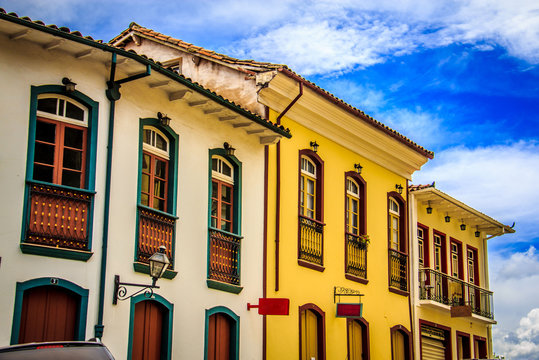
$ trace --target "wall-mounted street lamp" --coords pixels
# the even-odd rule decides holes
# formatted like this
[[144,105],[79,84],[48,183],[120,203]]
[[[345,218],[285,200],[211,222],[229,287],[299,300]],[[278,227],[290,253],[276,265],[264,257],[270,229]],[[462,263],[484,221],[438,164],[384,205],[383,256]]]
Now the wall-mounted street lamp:
[[165,126],[169,126],[171,119],[167,115],[160,112],[158,112],[157,115],[158,118],[161,124],[161,125]]
[[[140,293],[144,292],[145,297],[150,298],[153,294],[153,290],[160,287],[155,285],[158,279],[162,277],[171,262],[166,255],[166,250],[165,246],[160,246],[158,252],[154,253],[149,259],[149,265],[150,275],[152,279],[152,284],[150,285],[145,284],[125,283],[120,282],[120,275],[115,275],[114,291],[113,298],[113,305],[117,304],[118,300],[126,300]],[[131,295],[127,295],[127,290],[126,286],[142,287]]]
[[65,77],[62,80],[62,84],[66,85],[65,86],[65,91],[69,93],[75,91],[75,87],[77,84],[71,81],[69,78]]
[[403,186],[399,184],[396,184],[395,187],[399,194],[402,194],[403,190]]
[[361,174],[362,170],[363,167],[362,167],[360,163],[355,163],[354,166],[355,170],[357,174]]
[[460,226],[460,229],[463,231],[467,230],[466,229],[466,225],[463,220],[462,218],[461,221],[462,222]]
[[428,202],[428,207],[426,208],[427,214],[432,214],[433,208],[431,207],[430,200]]
[[475,237],[480,237],[481,233],[478,229],[478,226],[476,226],[476,230],[474,234],[475,234]]
[[319,145],[318,145],[316,141],[310,141],[310,146],[312,150],[312,151],[316,153],[318,150]]
[[451,218],[448,214],[447,212],[445,217],[445,219],[444,217],[446,223],[449,223],[450,222]]
[[228,142],[225,142],[223,145],[224,150],[225,148],[226,155],[230,156],[234,156],[235,152],[236,149],[231,146]]

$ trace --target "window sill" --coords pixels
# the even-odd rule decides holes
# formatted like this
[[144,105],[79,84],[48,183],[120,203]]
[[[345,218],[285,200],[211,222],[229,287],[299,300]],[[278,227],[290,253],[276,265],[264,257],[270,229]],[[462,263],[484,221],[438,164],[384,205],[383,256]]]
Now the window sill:
[[369,280],[353,275],[349,274],[345,274],[345,278],[349,280],[363,284],[368,284]]
[[86,261],[94,254],[89,251],[84,251],[71,249],[52,247],[40,245],[25,243],[21,243],[20,246],[22,252],[26,254],[38,255],[73,260]]
[[243,289],[243,287],[222,282],[210,279],[207,279],[207,284],[208,288],[210,288],[227,292],[235,294],[239,294]]
[[[149,269],[149,265],[144,263],[138,262],[133,263],[135,273],[136,272],[147,274],[149,275],[150,273]],[[162,278],[169,279],[173,279],[177,276],[178,272],[176,271],[167,269],[162,277]]]
[[325,271],[325,267],[320,265],[309,262],[304,260],[298,259],[298,265],[314,270],[321,272]]
[[396,294],[404,296],[409,296],[409,292],[398,289],[394,289],[396,288],[389,287],[389,291]]

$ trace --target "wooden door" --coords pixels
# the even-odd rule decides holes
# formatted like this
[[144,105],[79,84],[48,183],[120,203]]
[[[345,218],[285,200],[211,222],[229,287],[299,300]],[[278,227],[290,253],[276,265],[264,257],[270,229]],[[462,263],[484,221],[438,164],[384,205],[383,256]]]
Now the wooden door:
[[393,360],[406,360],[405,343],[405,339],[404,334],[400,331],[394,331],[392,338],[392,340]]
[[231,342],[232,320],[228,315],[221,313],[217,313],[209,316],[208,343],[208,360],[229,360],[231,357]]
[[149,300],[138,302],[135,306],[135,312],[133,330],[132,360],[158,360],[162,359],[163,345],[163,329],[164,317],[166,310],[158,302]]
[[66,289],[55,286],[42,286],[29,289],[24,292],[22,305],[20,329],[18,342],[21,343],[51,341],[65,341],[76,340],[76,330],[80,304],[80,297]]
[[358,321],[353,320],[348,322],[348,332],[349,360],[363,360],[363,331],[362,327]]
[[318,317],[313,311],[309,310],[305,310],[302,317],[302,340],[302,360],[319,360],[318,347]]

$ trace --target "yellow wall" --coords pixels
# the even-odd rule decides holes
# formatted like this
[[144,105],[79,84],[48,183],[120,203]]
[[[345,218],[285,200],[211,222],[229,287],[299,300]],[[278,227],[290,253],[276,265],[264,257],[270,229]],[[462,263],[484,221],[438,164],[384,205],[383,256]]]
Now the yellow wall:
[[[267,316],[267,359],[299,359],[299,330],[298,307],[307,303],[313,303],[325,311],[326,343],[326,359],[345,359],[347,355],[346,319],[334,317],[336,308],[333,299],[334,285],[359,290],[365,295],[362,299],[364,306],[363,316],[369,322],[371,359],[391,359],[390,328],[399,323],[411,331],[408,298],[388,291],[388,240],[387,217],[387,193],[395,190],[395,184],[400,184],[406,189],[406,180],[312,131],[284,117],[281,124],[290,129],[293,135],[292,139],[281,141],[281,186],[279,291],[275,291],[275,264],[276,146],[270,147],[269,160],[269,180],[267,296],[290,298],[290,316]],[[324,162],[324,261],[325,271],[321,272],[298,265],[297,256],[298,230],[298,193],[299,149],[309,149],[309,142],[315,140],[319,145],[318,154]],[[371,239],[367,254],[367,278],[369,282],[365,285],[345,279],[344,198],[345,172],[354,170],[354,164],[360,162],[363,167],[362,176],[366,182],[367,232]],[[356,298],[343,298],[341,302],[354,302]],[[276,115],[272,110],[269,120],[276,121]]]
[[[480,284],[480,288],[488,288],[487,279],[485,272],[485,255],[483,243],[484,232],[480,237],[475,237],[476,228],[469,226],[463,232],[460,228],[461,220],[452,217],[450,222],[446,224],[444,217],[447,215],[443,212],[437,211],[436,206],[432,204],[433,210],[432,214],[427,214],[426,209],[427,205],[417,203],[417,219],[419,223],[428,227],[429,254],[430,260],[430,268],[434,268],[434,255],[433,230],[436,230],[446,235],[446,254],[447,272],[451,272],[451,257],[450,238],[457,240],[462,242],[462,256],[464,268],[464,281],[468,281],[466,249],[468,245],[476,247],[478,255],[478,265]],[[451,328],[451,338],[453,353],[453,359],[457,359],[457,341],[455,333],[458,331],[470,334],[470,338],[472,343],[472,356],[474,355],[473,342],[473,335],[481,336],[485,338],[489,337],[487,324],[471,317],[451,317],[449,307],[436,309],[420,305],[417,308],[417,319],[425,320]]]

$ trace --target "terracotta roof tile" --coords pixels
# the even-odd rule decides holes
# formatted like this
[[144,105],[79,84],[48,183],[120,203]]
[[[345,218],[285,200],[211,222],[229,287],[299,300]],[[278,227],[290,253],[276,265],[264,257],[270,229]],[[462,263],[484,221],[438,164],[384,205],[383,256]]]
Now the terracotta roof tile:
[[433,184],[420,184],[416,185],[410,184],[408,188],[410,192],[420,190],[427,188],[435,188],[435,182],[431,183]]

